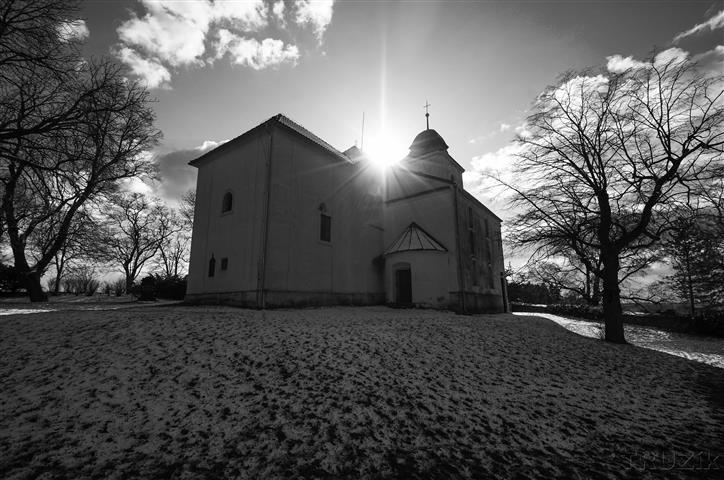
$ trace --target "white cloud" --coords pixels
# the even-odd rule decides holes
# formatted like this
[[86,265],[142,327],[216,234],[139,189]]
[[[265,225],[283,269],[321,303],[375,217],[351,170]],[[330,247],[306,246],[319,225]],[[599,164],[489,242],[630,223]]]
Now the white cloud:
[[220,29],[217,35],[218,40],[215,44],[217,58],[221,58],[228,53],[233,63],[248,66],[256,70],[279,65],[285,62],[295,64],[299,57],[298,48],[294,45],[285,45],[283,41],[271,38],[267,38],[261,41],[238,36],[225,29]]
[[[626,57],[619,55],[607,56],[607,70],[613,73],[621,73],[630,69],[647,68],[651,67],[652,63],[648,61],[640,61],[633,58],[632,56]],[[688,52],[677,47],[672,47],[656,54],[653,59],[653,65],[657,66],[662,66],[668,63],[673,63],[677,64],[686,60],[689,56]]]
[[708,31],[714,31],[715,29],[724,28],[724,10],[722,10],[706,21],[696,25],[690,29],[676,35],[673,40],[674,44],[683,38],[690,36],[699,34]]
[[528,137],[532,134],[531,133],[528,128],[528,124],[524,121],[522,124],[515,127],[515,131],[517,135],[524,138]]
[[[284,15],[295,19],[295,24],[302,27],[311,26],[320,44],[324,33],[332,18],[334,1],[299,0],[285,4],[284,0],[207,0],[190,1],[168,0],[139,0],[144,10],[140,16],[134,13],[117,28],[120,43],[114,50],[120,59],[140,75],[145,73],[149,85],[165,85],[169,82],[171,73],[182,67],[209,65],[228,54],[232,62],[255,69],[261,69],[286,63],[295,65],[299,57],[299,47],[275,38],[265,38],[262,31],[269,26],[269,17],[273,16],[283,29],[289,29]],[[207,52],[208,45],[215,47],[215,51]]]
[[200,145],[193,149],[204,153],[213,149],[227,142],[228,142],[228,138],[227,140],[216,141],[212,140],[206,140]]
[[58,35],[63,42],[85,40],[89,35],[89,30],[84,20],[79,19],[72,21],[64,22],[57,27]]
[[116,56],[124,63],[129,66],[132,73],[144,80],[147,84],[148,88],[169,88],[169,83],[171,78],[171,74],[163,65],[156,61],[143,58],[135,51],[126,47],[116,50]]
[[499,128],[500,132],[504,132],[508,130],[513,126],[509,125],[511,124],[501,123]]
[[718,76],[720,76],[724,70],[724,46],[718,45],[713,49],[694,56],[693,60],[698,63],[705,72]]
[[216,0],[211,6],[211,15],[213,20],[217,22],[227,20],[236,28],[247,31],[259,31],[268,24],[267,16],[265,6],[263,0],[247,0],[243,1],[235,0]]
[[273,4],[272,8],[272,12],[274,16],[282,26],[286,24],[284,16],[285,4],[283,0],[278,0]]
[[334,0],[295,0],[294,5],[296,9],[296,23],[299,25],[310,24],[314,30],[316,36],[320,42],[328,25],[332,20]]
[[495,151],[486,153],[475,157],[471,160],[472,170],[463,173],[463,185],[468,191],[503,218],[509,214],[510,207],[509,198],[510,191],[501,185],[500,181],[513,185],[526,180],[522,177],[515,178],[513,172],[513,166],[515,158],[525,147],[517,143],[511,143]]
[[516,143],[511,143],[493,152],[489,152],[475,157],[471,160],[471,164],[475,172],[484,175],[509,171],[515,158],[521,151],[523,147]]
[[617,54],[607,57],[607,70],[613,73],[622,73],[625,71],[645,67],[649,65],[647,62],[643,62],[636,60],[631,56],[625,57]]
[[201,58],[205,51],[204,42],[211,18],[211,13],[206,2],[178,2],[141,0],[148,11],[143,17],[139,18],[134,14],[131,19],[120,25],[117,30],[120,40],[126,45],[153,57],[173,67],[200,62]]
[[681,49],[676,47],[672,47],[657,54],[654,58],[653,62],[655,66],[659,66],[664,65],[671,62],[675,63],[679,63],[686,60],[689,54],[685,51]]
[[[120,189],[127,192],[144,194],[145,195],[153,193],[152,187],[141,178],[137,177],[121,179],[119,182]],[[154,157],[153,152],[146,151],[141,153],[141,156],[146,157],[150,159]]]

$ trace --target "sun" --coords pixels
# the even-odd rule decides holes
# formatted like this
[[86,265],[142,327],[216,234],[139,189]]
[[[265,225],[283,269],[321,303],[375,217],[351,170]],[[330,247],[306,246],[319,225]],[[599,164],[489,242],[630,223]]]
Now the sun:
[[404,142],[401,141],[399,136],[395,136],[386,132],[382,132],[365,141],[363,149],[370,159],[372,163],[381,168],[386,168],[396,163],[406,155],[408,149]]

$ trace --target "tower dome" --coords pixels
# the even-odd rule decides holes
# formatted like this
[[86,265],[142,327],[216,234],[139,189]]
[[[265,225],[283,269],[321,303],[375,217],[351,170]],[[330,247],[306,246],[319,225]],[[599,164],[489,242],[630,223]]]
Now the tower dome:
[[442,137],[433,129],[426,129],[419,133],[414,139],[409,148],[411,157],[418,157],[430,152],[439,151],[445,151],[449,148]]

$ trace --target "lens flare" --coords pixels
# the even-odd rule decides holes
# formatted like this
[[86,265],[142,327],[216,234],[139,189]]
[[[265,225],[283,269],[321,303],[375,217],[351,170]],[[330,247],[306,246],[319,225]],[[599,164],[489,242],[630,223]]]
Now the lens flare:
[[364,150],[372,162],[380,168],[386,168],[396,163],[406,155],[408,148],[404,143],[399,140],[400,136],[395,136],[385,133],[381,133],[371,138],[365,142]]

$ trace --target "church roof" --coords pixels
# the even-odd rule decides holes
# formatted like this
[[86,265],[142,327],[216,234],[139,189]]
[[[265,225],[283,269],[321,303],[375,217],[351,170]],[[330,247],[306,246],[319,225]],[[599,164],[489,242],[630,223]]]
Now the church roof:
[[244,133],[191,161],[189,164],[195,166],[203,159],[208,158],[214,152],[221,151],[242,140],[250,137],[265,129],[269,126],[273,124],[279,125],[300,136],[304,139],[316,145],[340,160],[347,162],[351,162],[350,158],[299,124],[280,113]]
[[349,161],[349,158],[316,135],[292,120],[280,113],[270,119],[269,121],[275,120],[281,124],[289,128],[295,132],[326,150],[330,153],[339,158],[344,160]]
[[433,151],[445,151],[449,148],[442,137],[433,129],[425,129],[415,137],[410,147],[410,156],[415,157],[420,156]]
[[418,251],[425,250],[446,252],[447,250],[443,245],[426,232],[418,225],[413,221],[392,244],[385,250],[384,255],[388,255],[393,253],[407,251]]
[[360,150],[356,145],[349,148],[342,153],[351,160],[356,162],[359,158],[364,156],[364,151]]

